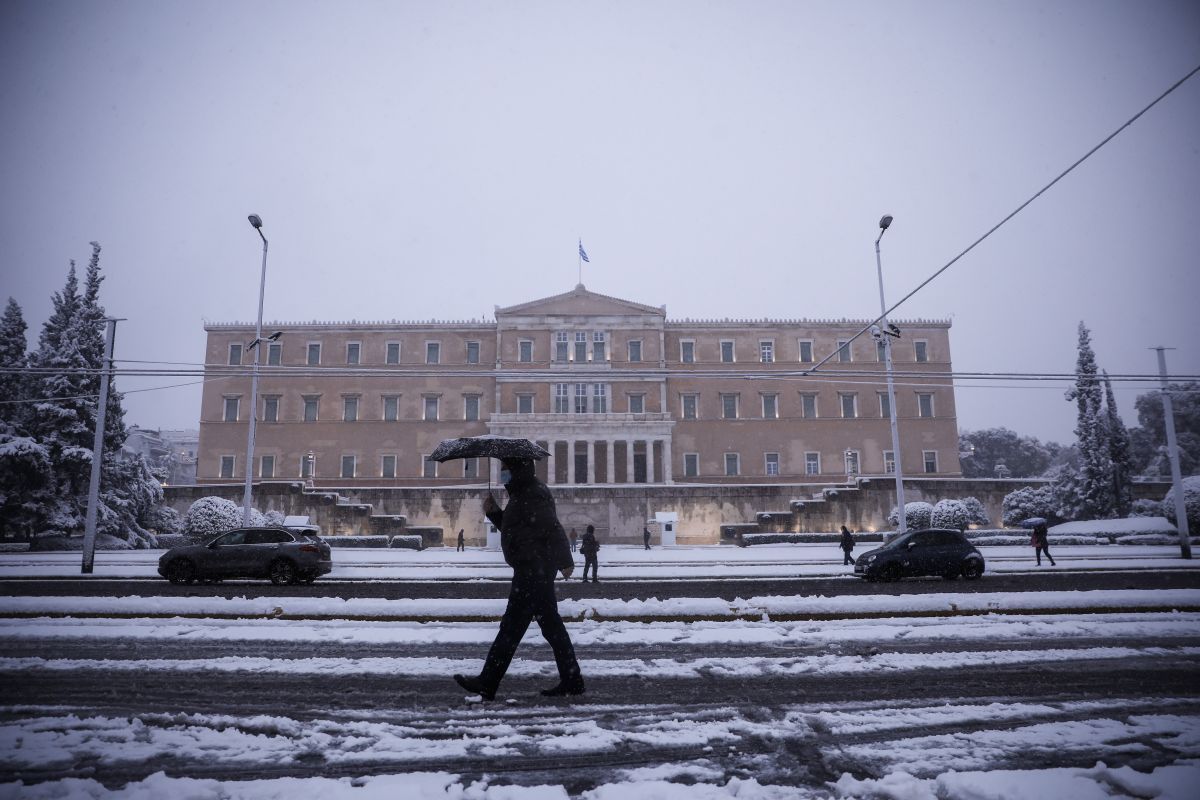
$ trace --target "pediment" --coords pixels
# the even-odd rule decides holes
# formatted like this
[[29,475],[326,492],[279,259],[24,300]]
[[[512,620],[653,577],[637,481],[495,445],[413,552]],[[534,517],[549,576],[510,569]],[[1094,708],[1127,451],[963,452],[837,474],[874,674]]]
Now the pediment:
[[577,316],[637,316],[652,315],[665,318],[665,309],[641,304],[589,291],[580,283],[571,291],[561,294],[503,308],[497,306],[494,313],[497,319],[508,316],[549,316],[554,317]]

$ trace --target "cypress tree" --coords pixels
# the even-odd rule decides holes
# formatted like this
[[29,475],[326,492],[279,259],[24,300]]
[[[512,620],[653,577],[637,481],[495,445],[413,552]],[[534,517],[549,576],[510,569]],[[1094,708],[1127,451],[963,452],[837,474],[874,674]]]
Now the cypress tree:
[[1102,405],[1103,396],[1094,352],[1091,345],[1089,328],[1081,321],[1078,328],[1078,353],[1075,385],[1066,394],[1067,400],[1075,400],[1077,407],[1077,424],[1075,429],[1080,453],[1079,473],[1073,477],[1075,499],[1070,510],[1075,518],[1098,519],[1110,517],[1114,510],[1113,466]]
[[20,305],[10,296],[4,313],[0,320],[0,425],[6,425],[11,428],[19,428],[21,419],[24,415],[20,402],[25,398],[24,385],[25,380],[24,369],[27,363],[27,344],[26,335],[27,327]]
[[1127,516],[1132,505],[1132,489],[1133,461],[1130,435],[1117,410],[1110,380],[1106,370],[1103,374],[1104,389],[1106,432],[1109,448],[1110,459],[1113,465],[1112,480],[1114,504],[1114,510],[1119,517]]

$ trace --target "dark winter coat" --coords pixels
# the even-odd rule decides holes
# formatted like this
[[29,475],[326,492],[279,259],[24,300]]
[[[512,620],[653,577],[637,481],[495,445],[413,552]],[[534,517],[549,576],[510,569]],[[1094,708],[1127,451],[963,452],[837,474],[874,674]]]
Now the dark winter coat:
[[1033,528],[1031,539],[1031,545],[1036,548],[1048,547],[1048,529],[1043,525],[1038,525]]
[[557,517],[556,506],[550,491],[534,474],[532,461],[513,467],[511,480],[505,485],[509,495],[509,502],[503,510],[488,514],[488,518],[501,533],[501,546],[507,563],[514,568],[539,565],[557,570],[572,568],[574,564],[567,536]]
[[855,542],[851,533],[843,527],[840,542],[840,547],[847,553],[853,550],[855,546]]
[[593,533],[585,532],[582,538],[580,546],[580,552],[586,556],[592,556],[596,555],[600,547],[600,545]]

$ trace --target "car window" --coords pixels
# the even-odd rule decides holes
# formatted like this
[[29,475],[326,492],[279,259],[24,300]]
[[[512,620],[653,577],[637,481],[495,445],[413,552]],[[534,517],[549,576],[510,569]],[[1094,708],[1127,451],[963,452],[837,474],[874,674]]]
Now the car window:
[[238,530],[228,532],[219,538],[214,542],[219,546],[231,546],[240,545],[245,543],[246,531]]
[[262,532],[264,538],[264,542],[272,544],[293,542],[293,538],[287,532],[280,530],[268,530]]
[[913,535],[912,540],[911,540],[916,547],[926,547],[935,544],[934,534],[927,532],[922,532]]
[[962,544],[962,535],[951,531],[942,531],[937,534],[936,544],[940,546],[954,546]]

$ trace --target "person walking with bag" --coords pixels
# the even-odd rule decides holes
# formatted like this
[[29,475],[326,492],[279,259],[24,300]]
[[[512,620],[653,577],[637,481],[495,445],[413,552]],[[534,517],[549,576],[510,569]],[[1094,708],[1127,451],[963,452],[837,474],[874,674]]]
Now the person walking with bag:
[[841,525],[841,533],[840,546],[844,553],[844,558],[843,565],[854,565],[855,561],[851,555],[851,551],[855,548],[855,542],[851,533],[845,525]]
[[585,556],[585,563],[583,573],[583,582],[588,582],[588,570],[591,569],[593,582],[598,582],[597,570],[598,564],[598,560],[597,556],[600,546],[594,534],[594,526],[590,524],[587,527],[580,546],[580,552]]
[[1048,531],[1047,527],[1044,523],[1040,523],[1034,526],[1031,537],[1031,544],[1035,549],[1035,553],[1037,560],[1037,564],[1041,566],[1041,556],[1043,551],[1053,567],[1056,563],[1050,554],[1048,548]]
[[488,700],[492,700],[531,621],[536,618],[544,638],[552,646],[559,675],[559,684],[540,693],[549,697],[584,694],[585,688],[572,643],[558,610],[554,584],[556,571],[566,579],[573,573],[574,564],[566,534],[557,518],[556,507],[550,491],[536,476],[532,458],[502,459],[500,478],[510,496],[507,506],[502,510],[490,493],[483,500],[483,512],[501,533],[501,546],[506,562],[514,569],[509,599],[496,636],[478,677],[455,674],[453,679],[463,688]]

